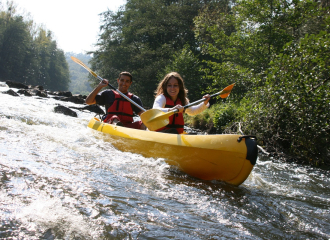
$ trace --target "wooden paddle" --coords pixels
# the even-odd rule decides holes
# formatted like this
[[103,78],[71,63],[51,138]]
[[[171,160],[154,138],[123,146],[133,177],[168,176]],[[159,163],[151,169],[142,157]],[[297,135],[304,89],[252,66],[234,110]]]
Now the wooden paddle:
[[[140,115],[142,121],[149,130],[154,131],[163,127],[169,124],[169,117],[178,112],[178,109],[174,110],[175,111],[170,111],[166,113],[158,109],[153,109],[146,111]],[[221,91],[210,96],[211,97],[218,96],[219,94],[221,98],[227,98],[235,84],[235,83],[228,86]],[[184,106],[184,109],[188,108],[192,106],[200,103],[206,100],[204,98]]]
[[[75,62],[82,66],[83,67],[88,71],[95,77],[102,81],[103,79],[94,72],[89,68],[82,62],[78,59],[72,56],[71,55],[71,59]],[[146,111],[145,109],[136,103],[124,94],[119,91],[119,90],[114,87],[109,83],[108,82],[108,86],[113,89],[120,94],[120,95],[133,104],[144,112]]]

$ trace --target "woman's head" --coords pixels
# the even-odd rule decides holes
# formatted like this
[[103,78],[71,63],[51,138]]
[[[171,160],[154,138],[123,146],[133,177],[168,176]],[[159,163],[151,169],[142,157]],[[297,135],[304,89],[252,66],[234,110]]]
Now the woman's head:
[[188,90],[185,88],[183,79],[179,73],[175,72],[172,72],[167,74],[164,78],[159,84],[155,93],[156,93],[156,97],[159,95],[164,94],[165,96],[173,99],[174,98],[179,98],[184,106],[186,103],[187,94]]

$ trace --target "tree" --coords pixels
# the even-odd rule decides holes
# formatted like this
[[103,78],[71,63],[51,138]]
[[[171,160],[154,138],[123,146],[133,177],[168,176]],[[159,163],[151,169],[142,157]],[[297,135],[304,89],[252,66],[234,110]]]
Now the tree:
[[[212,79],[213,83],[212,90],[220,83],[226,85],[230,79],[235,79],[236,84],[233,93],[230,99],[235,98],[235,110],[239,107],[240,111],[235,111],[230,115],[226,115],[226,119],[233,119],[226,123],[229,128],[236,122],[243,122],[243,131],[247,134],[257,134],[260,142],[272,148],[313,164],[329,164],[329,67],[329,7],[326,2],[319,2],[307,0],[301,1],[293,1],[271,0],[266,1],[254,0],[243,0],[233,5],[232,9],[228,11],[214,7],[211,12],[202,12],[196,20],[196,35],[201,45],[202,52],[210,56],[205,69],[208,78]],[[215,124],[220,123],[219,119],[214,119]],[[215,112],[215,117],[223,115]],[[223,126],[215,126],[219,129],[224,129]]]
[[[235,91],[232,92],[231,99],[238,101],[243,98],[245,94],[251,86],[251,75],[264,63],[264,59],[257,57],[263,49],[252,46],[257,42],[253,39],[249,39],[247,34],[240,31],[242,21],[239,17],[239,13],[232,9],[234,2],[230,1],[213,1],[203,9],[195,19],[195,34],[201,50],[206,65],[203,70],[206,76],[206,82],[210,82],[208,92],[217,92],[224,87],[236,82]],[[250,49],[252,52],[249,54],[246,52]],[[255,58],[251,61],[251,57]]]
[[263,121],[252,121],[247,127],[262,130],[263,135],[267,138],[267,143],[279,148],[283,151],[292,155],[307,163],[318,164],[329,164],[330,145],[330,114],[329,110],[330,100],[330,77],[329,73],[330,51],[330,34],[323,31],[316,35],[307,35],[297,43],[291,43],[287,44],[283,52],[271,63],[271,67],[267,71],[268,78],[267,87],[262,87],[255,97],[259,102],[258,111],[253,111],[253,114]]
[[[113,81],[116,79],[121,71],[128,71],[132,73],[133,77],[133,84],[130,90],[140,96],[146,106],[151,106],[153,101],[153,93],[160,79],[157,79],[159,72],[163,70],[170,62],[174,54],[182,49],[186,43],[190,46],[192,51],[196,51],[197,46],[195,41],[193,29],[194,26],[193,19],[204,4],[200,1],[196,0],[171,1],[155,0],[128,0],[125,6],[125,10],[121,9],[116,14],[110,11],[103,13],[104,22],[101,28],[102,32],[98,42],[99,50],[93,52],[94,56],[91,62],[92,67],[105,77]],[[96,85],[97,80],[92,80]]]
[[1,11],[0,16],[0,75],[2,79],[7,80],[9,79],[27,84],[36,85],[41,85],[52,90],[66,90],[70,81],[68,68],[63,51],[57,48],[57,43],[52,38],[52,33],[40,27],[36,31],[32,20],[27,21],[21,16],[16,14],[16,8],[12,2],[8,3],[7,11]]
[[0,30],[1,34],[0,41],[0,75],[3,80],[9,79],[19,81],[21,81],[21,78],[25,71],[24,62],[28,53],[29,53],[31,41],[32,40],[27,29],[27,27],[21,16],[13,16],[13,13],[11,12],[12,6],[10,6],[7,13],[3,12],[0,21]]
[[217,88],[221,85],[227,85],[236,81],[235,90],[232,96],[236,96],[238,101],[244,97],[246,93],[258,86],[262,86],[265,81],[253,81],[254,78],[259,79],[264,79],[264,74],[273,58],[282,52],[283,48],[287,43],[301,38],[305,33],[314,31],[321,26],[323,14],[317,11],[313,11],[317,8],[317,3],[312,1],[297,1],[269,0],[265,1],[257,0],[244,0],[237,3],[229,3],[229,5],[219,5],[211,4],[195,19],[196,29],[195,31],[203,53],[210,56],[205,70],[207,77],[214,83],[211,88]]
[[51,90],[56,90],[63,91],[68,90],[68,89],[70,82],[70,78],[68,65],[63,51],[57,48],[57,44],[53,40],[50,46],[51,55],[49,67],[49,73],[50,81],[47,87]]
[[201,98],[201,93],[206,90],[206,84],[203,78],[203,72],[201,71],[202,65],[198,57],[194,55],[194,53],[190,50],[190,46],[186,45],[181,51],[174,54],[171,61],[165,68],[165,69],[159,72],[158,79],[163,79],[166,74],[174,71],[180,73],[184,80],[186,86],[189,86],[188,96],[190,100],[196,101]]

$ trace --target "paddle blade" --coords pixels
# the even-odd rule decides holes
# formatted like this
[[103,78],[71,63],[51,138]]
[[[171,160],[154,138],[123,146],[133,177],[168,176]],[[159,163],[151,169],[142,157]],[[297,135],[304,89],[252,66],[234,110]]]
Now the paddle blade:
[[154,131],[163,127],[169,124],[169,117],[175,113],[176,112],[169,112],[165,113],[162,111],[158,109],[150,109],[141,114],[140,117],[142,121],[147,128],[152,131]]
[[71,55],[71,59],[75,62],[82,66],[83,67],[88,71],[95,77],[98,78],[98,75],[89,68],[82,62],[78,59],[72,56]]
[[231,92],[231,91],[233,88],[235,84],[236,83],[234,83],[230,85],[225,88],[221,91],[219,95],[220,95],[221,98],[227,98]]

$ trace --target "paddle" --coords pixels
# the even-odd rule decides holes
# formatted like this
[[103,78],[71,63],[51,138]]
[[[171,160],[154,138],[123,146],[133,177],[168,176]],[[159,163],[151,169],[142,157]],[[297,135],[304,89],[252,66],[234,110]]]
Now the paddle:
[[[104,79],[99,76],[89,68],[82,62],[78,59],[72,56],[71,55],[71,59],[75,62],[82,66],[83,67],[88,71],[95,77],[101,80],[103,80]],[[108,82],[108,86],[113,89],[120,94],[120,95],[133,104],[144,112],[146,111],[145,109],[133,101],[128,97],[124,94],[119,91],[119,90],[114,87],[109,83]]]
[[[170,111],[166,113],[158,109],[152,109],[145,112],[140,115],[142,121],[149,130],[154,131],[163,127],[169,124],[169,117],[178,112],[178,109],[174,110],[175,111]],[[227,98],[235,84],[235,83],[228,86],[221,91],[210,96],[211,97],[218,96],[219,94],[221,98]],[[191,103],[185,106],[184,105],[184,109],[188,108],[192,106],[200,103],[206,100],[204,98],[197,101]]]

